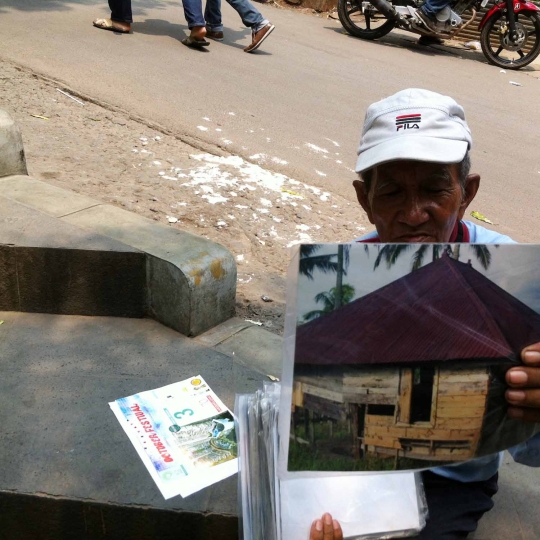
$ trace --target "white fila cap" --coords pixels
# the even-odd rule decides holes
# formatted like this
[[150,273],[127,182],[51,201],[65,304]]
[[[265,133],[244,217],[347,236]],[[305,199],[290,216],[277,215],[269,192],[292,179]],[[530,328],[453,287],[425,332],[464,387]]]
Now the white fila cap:
[[381,164],[398,160],[409,160],[449,164],[461,162],[472,145],[472,136],[466,121],[463,108],[451,98],[431,91],[413,88],[404,90],[371,105],[367,110],[360,145],[357,152],[358,156],[355,172],[362,172]]

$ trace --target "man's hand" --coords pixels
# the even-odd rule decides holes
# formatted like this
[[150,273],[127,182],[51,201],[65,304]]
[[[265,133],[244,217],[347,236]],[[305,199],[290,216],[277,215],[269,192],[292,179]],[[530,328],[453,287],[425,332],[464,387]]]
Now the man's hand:
[[343,533],[340,525],[338,521],[332,519],[332,517],[329,513],[325,513],[321,519],[314,521],[311,528],[309,540],[343,540]]
[[540,343],[536,343],[522,350],[521,357],[525,366],[512,368],[506,373],[506,380],[511,389],[506,391],[506,398],[510,406],[508,410],[508,416],[513,419],[520,420],[527,422],[540,422]]

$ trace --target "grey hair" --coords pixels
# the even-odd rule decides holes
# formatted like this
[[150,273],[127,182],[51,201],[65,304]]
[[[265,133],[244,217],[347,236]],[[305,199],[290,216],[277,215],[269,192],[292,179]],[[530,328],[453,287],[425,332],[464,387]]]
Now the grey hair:
[[[471,161],[469,151],[467,151],[463,159],[459,164],[459,178],[462,194],[463,197],[465,194],[466,180],[470,172],[471,166]],[[374,167],[360,173],[359,175],[364,184],[366,189],[366,193],[369,193],[372,184]]]

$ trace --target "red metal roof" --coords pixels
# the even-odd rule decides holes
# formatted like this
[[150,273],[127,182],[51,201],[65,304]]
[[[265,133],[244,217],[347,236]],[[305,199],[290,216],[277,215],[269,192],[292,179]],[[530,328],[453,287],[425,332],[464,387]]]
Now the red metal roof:
[[393,364],[451,360],[517,358],[523,347],[540,340],[540,315],[495,284],[469,265],[445,256],[329,314],[298,327],[296,340],[295,363],[321,365]]

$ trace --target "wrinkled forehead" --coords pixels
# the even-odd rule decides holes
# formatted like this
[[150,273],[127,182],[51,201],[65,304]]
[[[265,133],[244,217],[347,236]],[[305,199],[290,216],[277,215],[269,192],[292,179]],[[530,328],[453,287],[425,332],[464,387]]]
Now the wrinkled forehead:
[[450,184],[459,181],[459,164],[448,164],[434,163],[406,160],[395,161],[376,166],[369,171],[363,176],[369,178],[370,192],[375,185],[390,182],[412,185],[419,184],[425,185],[425,184],[446,182]]

